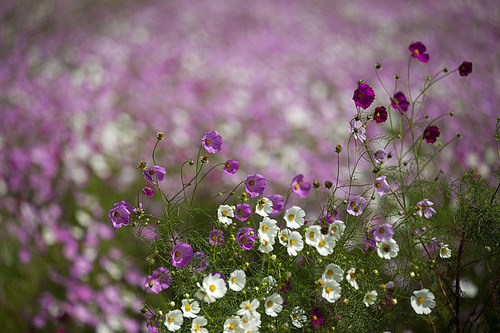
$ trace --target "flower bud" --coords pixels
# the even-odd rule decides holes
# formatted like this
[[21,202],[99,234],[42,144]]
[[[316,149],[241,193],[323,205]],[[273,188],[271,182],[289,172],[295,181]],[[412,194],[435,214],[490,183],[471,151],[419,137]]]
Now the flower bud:
[[162,132],[158,132],[157,135],[157,140],[160,141],[164,139],[164,133]]

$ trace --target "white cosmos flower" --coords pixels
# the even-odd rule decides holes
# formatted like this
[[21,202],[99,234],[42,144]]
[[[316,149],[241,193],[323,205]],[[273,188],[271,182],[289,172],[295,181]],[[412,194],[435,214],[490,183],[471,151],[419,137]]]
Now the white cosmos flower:
[[340,282],[343,280],[343,276],[344,272],[338,265],[331,263],[326,266],[323,276],[324,276],[324,279],[332,279],[336,281],[336,282]]
[[266,217],[270,214],[272,213],[273,209],[272,210],[273,204],[273,202],[267,198],[261,198],[257,203],[255,210],[256,213],[261,216]]
[[238,332],[245,333],[258,333],[260,325],[261,325],[260,314],[259,315],[258,319],[256,318],[249,318],[247,319],[244,315],[242,318],[240,322],[240,331]]
[[327,233],[335,239],[333,240],[339,241],[343,234],[344,234],[345,226],[344,222],[339,220],[335,220],[329,227],[329,233]]
[[232,220],[230,217],[234,217],[234,211],[231,206],[227,205],[220,205],[218,209],[218,220],[222,223],[227,225],[231,224]]
[[435,308],[435,298],[434,294],[427,289],[421,289],[412,293],[415,295],[410,297],[411,305],[417,314],[428,314],[431,312],[431,308]]
[[272,317],[277,317],[278,315],[281,311],[283,307],[282,304],[283,304],[283,300],[281,296],[277,293],[273,293],[272,295],[268,297],[264,300],[265,312],[268,315]]
[[307,231],[305,233],[305,240],[308,245],[316,247],[320,239],[321,231],[321,227],[318,225],[314,225],[310,227],[309,227]]
[[374,291],[367,292],[364,297],[363,302],[366,306],[367,307],[374,304],[376,300],[378,295],[377,291],[373,290]]
[[215,302],[216,300],[215,298],[207,293],[204,287],[199,284],[201,283],[197,283],[198,288],[199,288],[197,292],[195,293],[195,297],[196,297],[202,301],[203,301],[210,304],[211,303]]
[[259,238],[263,239],[263,238],[269,241],[272,239],[274,239],[277,233],[278,229],[277,225],[277,221],[268,217],[264,217],[263,221],[261,223],[260,221],[259,229],[258,234],[259,232]]
[[346,278],[347,282],[349,282],[354,289],[358,291],[359,287],[356,280],[357,276],[356,269],[354,268],[352,268],[347,271]]
[[451,257],[451,253],[452,253],[451,249],[449,249],[449,245],[447,243],[440,248],[439,253],[440,257],[444,259],[449,258]]
[[239,316],[233,316],[229,318],[224,322],[223,330],[224,329],[223,333],[235,333],[240,331],[239,329],[239,325],[241,320]]
[[322,234],[320,234],[319,242],[316,246],[317,251],[320,255],[325,256],[332,254],[336,243],[332,236],[326,236]]
[[288,229],[284,229],[280,231],[278,235],[278,239],[281,245],[286,246],[287,246],[288,242],[288,239],[290,235],[291,231]]
[[301,308],[297,306],[298,307],[294,307],[290,316],[290,317],[292,321],[292,325],[298,328],[302,328],[303,326],[307,321],[307,316],[305,315],[305,311]]
[[273,276],[269,276],[262,279],[261,283],[263,286],[267,286],[266,292],[269,293],[275,289],[277,280]]
[[208,333],[208,331],[207,329],[202,326],[204,326],[208,323],[207,319],[203,316],[199,316],[193,320],[191,328],[191,333]]
[[189,318],[196,318],[198,314],[200,311],[200,307],[198,302],[193,299],[183,299],[181,309],[183,313],[183,316]]
[[305,211],[300,208],[301,207],[293,206],[286,211],[284,218],[287,224],[287,227],[291,229],[296,229],[301,227],[304,223]]
[[399,246],[395,240],[391,238],[389,240],[381,242],[377,242],[377,252],[380,258],[391,260],[389,259],[394,258],[397,256],[399,250]]
[[237,312],[237,315],[244,316],[252,317],[256,316],[257,313],[260,318],[260,314],[256,311],[260,304],[260,302],[256,298],[251,301],[245,301],[240,304],[240,308]]
[[268,240],[260,238],[260,244],[258,248],[258,250],[264,253],[269,253],[274,250],[273,246],[275,242],[275,240],[274,238],[268,241]]
[[328,302],[332,303],[336,301],[340,298],[341,294],[341,288],[339,283],[332,279],[330,280],[326,280],[323,285],[322,295]]
[[302,250],[304,245],[303,241],[299,232],[293,230],[288,238],[287,253],[292,256],[297,256],[298,252]]
[[214,274],[216,275],[209,275],[205,277],[202,284],[203,288],[207,294],[207,295],[213,297],[214,299],[223,298],[227,291],[226,282],[221,278],[219,274]]
[[228,284],[230,289],[234,291],[241,291],[244,287],[246,283],[246,275],[244,271],[242,270],[236,270],[231,273],[231,274],[228,280]]
[[175,310],[170,311],[165,315],[165,319],[164,324],[166,327],[168,331],[172,332],[176,331],[180,329],[183,323],[183,318],[182,311],[177,309]]

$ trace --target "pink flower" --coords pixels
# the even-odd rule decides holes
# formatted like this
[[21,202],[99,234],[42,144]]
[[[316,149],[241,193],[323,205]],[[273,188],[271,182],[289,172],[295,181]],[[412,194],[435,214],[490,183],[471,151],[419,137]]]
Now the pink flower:
[[142,190],[143,194],[149,197],[152,197],[154,193],[154,190],[149,187],[144,187]]
[[202,145],[206,150],[209,153],[216,153],[220,151],[221,150],[222,142],[222,137],[216,132],[218,131],[212,131],[205,133],[202,139],[201,140]]
[[425,139],[427,143],[432,143],[436,142],[438,136],[439,137],[440,136],[440,132],[437,126],[428,126],[424,131],[422,138]]
[[155,178],[159,181],[163,181],[165,174],[166,176],[166,172],[165,168],[155,165],[151,167],[143,170],[143,174],[145,178],[146,181],[153,185],[157,185]]
[[172,264],[174,267],[183,268],[187,266],[192,260],[193,256],[193,249],[190,244],[185,243],[181,243],[176,245],[170,253],[172,258]]
[[302,198],[305,198],[308,194],[311,188],[311,184],[308,182],[304,182],[303,180],[304,176],[300,174],[300,175],[295,176],[291,184],[292,190],[295,194]]
[[409,47],[409,49],[412,53],[412,57],[416,58],[422,62],[425,63],[428,63],[430,56],[424,52],[426,52],[426,46],[420,42],[414,42],[416,43],[412,43]]
[[400,112],[400,114],[403,114],[403,112],[407,111],[409,105],[404,94],[401,92],[397,92],[394,96],[394,98],[391,98],[391,104],[393,108]]
[[245,187],[246,191],[250,196],[252,198],[256,197],[263,194],[267,186],[267,181],[264,177],[264,176],[259,173],[251,175],[249,175],[245,183]]
[[228,159],[225,163],[223,169],[226,174],[234,174],[238,171],[239,167],[239,163],[237,160],[233,159]]
[[368,85],[364,83],[359,83],[358,88],[354,91],[353,100],[355,101],[355,105],[364,109],[368,108],[372,103],[374,101],[375,95],[373,89]]

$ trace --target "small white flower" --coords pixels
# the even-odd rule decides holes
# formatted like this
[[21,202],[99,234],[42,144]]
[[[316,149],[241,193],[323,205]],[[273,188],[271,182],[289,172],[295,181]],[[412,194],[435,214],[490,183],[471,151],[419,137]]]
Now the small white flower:
[[339,220],[335,220],[329,227],[329,232],[328,234],[332,236],[336,241],[340,240],[340,239],[344,233],[345,227],[345,225],[343,221]]
[[272,276],[268,276],[268,277],[263,278],[261,282],[262,285],[267,286],[266,292],[269,293],[274,290],[277,280]]
[[264,300],[265,312],[268,315],[272,317],[277,317],[278,315],[281,311],[283,307],[282,304],[283,304],[283,300],[281,296],[277,293],[273,293],[272,295],[268,297]]
[[391,239],[381,242],[377,242],[377,253],[381,258],[390,260],[391,258],[395,258],[397,255],[399,250],[399,246],[395,240],[391,238]]
[[341,294],[341,288],[339,283],[332,279],[330,280],[325,280],[323,286],[322,295],[328,302],[332,303],[336,301],[340,298]]
[[294,307],[290,316],[290,317],[292,321],[292,325],[298,328],[302,328],[307,321],[307,317],[304,310],[297,306],[298,307]]
[[234,217],[234,212],[231,206],[227,205],[220,205],[218,209],[218,220],[222,223],[227,225],[231,224],[232,220],[230,217]]
[[322,234],[321,233],[318,244],[317,243],[316,248],[317,250],[320,255],[325,256],[332,254],[336,243],[332,236],[326,236]]
[[196,318],[198,314],[200,311],[200,307],[198,302],[193,299],[183,299],[181,309],[183,313],[183,316],[189,318]]
[[239,325],[241,320],[239,316],[233,316],[229,318],[224,322],[223,330],[224,329],[223,333],[234,333],[239,332]]
[[277,223],[277,221],[268,217],[264,217],[263,221],[261,223],[260,221],[259,229],[258,234],[259,232],[259,238],[261,239],[265,239],[269,241],[272,239],[274,240],[278,230]]
[[[202,284],[203,288],[207,295],[213,297],[214,299],[223,298],[227,291],[226,282],[217,274],[213,275],[209,275],[205,277]],[[212,302],[208,302],[206,303],[210,303]]]
[[273,246],[275,242],[274,237],[273,239],[268,241],[269,240],[263,239],[261,237],[260,242],[260,246],[259,244],[258,250],[262,252],[263,253],[269,253],[274,250]]
[[364,297],[363,302],[366,306],[367,307],[374,304],[376,300],[378,295],[377,291],[373,290],[374,291],[367,292]]
[[451,249],[449,249],[449,245],[448,244],[444,244],[440,249],[439,253],[440,257],[444,259],[449,258],[451,257],[451,253],[452,253]]
[[169,331],[171,332],[176,331],[180,329],[183,323],[183,318],[182,311],[177,309],[175,310],[169,311],[165,316],[165,320],[164,324],[168,330]]
[[320,240],[321,231],[321,227],[317,225],[312,225],[314,226],[309,227],[307,231],[305,233],[305,240],[308,245],[316,247]]
[[241,291],[244,287],[246,283],[246,275],[244,271],[242,270],[236,270],[231,273],[231,274],[228,280],[228,284],[230,289],[234,291]]
[[304,223],[305,211],[300,208],[301,207],[293,206],[286,211],[284,218],[287,224],[287,227],[291,229],[296,229],[301,227]]
[[196,297],[202,301],[203,301],[210,304],[211,303],[215,302],[216,300],[215,298],[207,293],[204,287],[199,284],[201,283],[197,283],[198,288],[199,288],[197,292],[195,293],[195,297]]
[[255,210],[256,213],[261,216],[266,217],[270,214],[272,213],[273,209],[272,210],[273,204],[273,202],[267,198],[261,198],[257,203]]
[[431,308],[435,308],[435,298],[434,294],[427,289],[421,289],[412,293],[415,295],[410,298],[411,304],[413,308],[417,314],[428,314],[431,312]]
[[352,268],[347,271],[346,278],[347,282],[349,282],[354,289],[358,291],[359,287],[356,280],[357,276],[356,269],[354,268]]
[[338,265],[331,263],[326,266],[325,270],[323,275],[325,280],[328,279],[332,279],[336,281],[336,282],[340,282],[343,280],[343,276],[344,272]]
[[366,130],[363,126],[363,122],[354,119],[350,121],[350,126],[348,130],[349,133],[353,134],[354,138],[363,142],[367,139],[365,134]]
[[240,327],[239,325],[240,331],[238,332],[245,333],[258,333],[260,325],[261,325],[260,314],[259,315],[258,319],[256,318],[249,318],[247,319],[244,315],[242,318],[240,322]]
[[288,239],[290,235],[291,231],[288,229],[284,229],[280,231],[278,235],[278,239],[281,245],[286,246],[287,246],[288,242]]
[[203,316],[199,316],[193,320],[191,328],[191,333],[208,333],[208,331],[207,329],[202,326],[204,326],[208,323],[207,319]]
[[260,303],[256,298],[251,301],[245,301],[240,304],[240,309],[237,311],[237,315],[244,316],[254,317],[255,315],[259,313],[256,311],[260,304]]
[[293,230],[288,238],[287,251],[290,256],[297,256],[298,252],[302,250],[304,245],[303,241],[299,232]]

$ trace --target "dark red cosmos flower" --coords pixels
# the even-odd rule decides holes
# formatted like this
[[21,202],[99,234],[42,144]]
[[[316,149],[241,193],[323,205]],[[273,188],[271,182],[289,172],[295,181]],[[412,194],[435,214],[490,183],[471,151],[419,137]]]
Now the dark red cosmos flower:
[[430,57],[429,55],[425,53],[426,49],[425,45],[420,42],[414,42],[416,43],[412,43],[409,47],[409,49],[412,53],[412,57],[416,58],[421,61],[421,62],[426,63],[428,62]]
[[402,92],[397,92],[391,100],[391,103],[392,107],[400,112],[400,114],[403,114],[403,111],[407,111],[409,105],[405,96]]
[[470,62],[464,61],[458,68],[460,76],[465,77],[469,75],[472,71],[472,63]]
[[376,123],[380,123],[385,122],[388,118],[387,112],[385,107],[384,106],[380,106],[375,109],[374,116]]
[[311,313],[313,326],[318,327],[320,327],[323,322],[323,320],[321,312],[320,313],[318,306],[311,311]]
[[434,126],[428,126],[425,130],[423,134],[423,139],[424,139],[429,143],[434,143],[439,136],[440,134],[438,127]]
[[353,100],[355,101],[355,105],[363,108],[364,109],[368,108],[372,103],[374,101],[375,95],[373,89],[368,85],[364,83],[359,83],[358,88],[354,91]]

